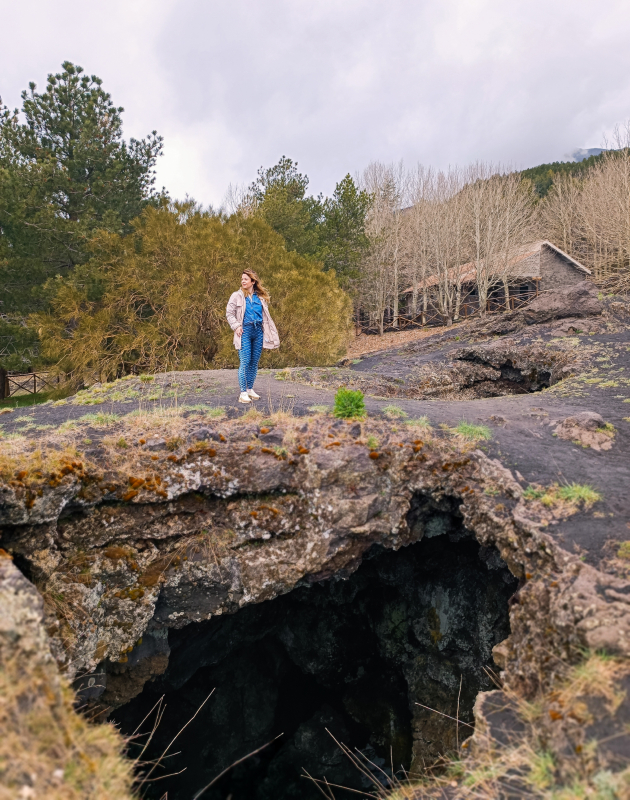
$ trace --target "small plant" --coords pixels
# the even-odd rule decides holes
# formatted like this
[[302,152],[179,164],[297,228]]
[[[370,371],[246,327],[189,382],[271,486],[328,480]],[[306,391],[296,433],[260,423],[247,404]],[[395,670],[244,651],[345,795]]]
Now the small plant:
[[590,508],[593,504],[602,500],[602,495],[590,486],[583,484],[572,483],[562,486],[554,484],[546,488],[539,485],[531,485],[527,487],[523,493],[523,497],[527,500],[538,500],[546,507],[551,507],[558,504],[563,501],[574,506],[582,504],[585,509]]
[[431,426],[427,415],[423,415],[422,417],[405,420],[405,424],[409,426],[415,426],[427,428]]
[[367,445],[370,450],[374,450],[378,449],[379,443],[378,439],[373,435],[369,435],[367,441]]
[[362,390],[351,390],[343,388],[339,388],[336,393],[333,412],[335,417],[344,419],[357,418],[364,418],[367,414],[364,402],[364,396]]
[[90,422],[97,425],[109,425],[115,422],[120,418],[116,413],[98,412],[96,413],[89,413],[79,418],[78,422]]
[[614,426],[610,423],[605,423],[604,425],[599,427],[597,430],[599,433],[603,433],[611,438],[614,438],[616,431]]
[[212,407],[206,410],[207,417],[216,418],[220,418],[224,416],[226,412],[224,407]]
[[621,543],[618,549],[617,553],[617,557],[621,559],[630,561],[630,541],[626,541]]
[[313,405],[308,407],[308,410],[314,413],[318,413],[323,414],[327,413],[329,410],[329,406],[325,405]]
[[139,377],[140,381],[147,383],[153,382],[155,378],[154,375],[145,374],[141,374]]
[[129,447],[124,437],[121,436],[116,443],[116,446],[121,449],[125,449]]
[[59,425],[58,431],[62,433],[73,430],[78,426],[76,420],[68,420]]
[[462,420],[453,431],[468,441],[490,440],[492,436],[490,429],[484,425],[476,425]]
[[558,488],[558,493],[559,497],[567,502],[576,503],[583,503],[585,507],[589,507],[595,503],[602,500],[602,495],[590,486],[585,484],[572,483]]
[[382,408],[382,413],[391,418],[406,418],[408,415],[403,409],[393,403]]

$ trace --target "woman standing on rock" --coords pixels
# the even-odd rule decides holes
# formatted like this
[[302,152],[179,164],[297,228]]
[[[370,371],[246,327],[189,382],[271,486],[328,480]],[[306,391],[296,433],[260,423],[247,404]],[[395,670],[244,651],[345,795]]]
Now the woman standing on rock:
[[253,390],[262,349],[274,349],[279,347],[280,343],[277,330],[268,310],[269,295],[256,273],[250,269],[245,269],[241,277],[241,288],[232,294],[227,304],[226,313],[227,320],[234,333],[234,346],[239,351],[240,363],[238,374],[240,389],[239,403],[248,403],[261,397]]

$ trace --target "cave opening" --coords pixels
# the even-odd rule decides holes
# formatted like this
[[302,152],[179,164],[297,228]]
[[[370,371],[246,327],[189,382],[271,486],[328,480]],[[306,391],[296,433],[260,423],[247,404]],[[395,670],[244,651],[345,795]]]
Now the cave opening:
[[[143,797],[188,800],[235,761],[270,742],[263,750],[234,767],[201,796],[209,800],[264,800],[315,799],[322,794],[304,774],[361,792],[374,790],[369,778],[350,763],[334,739],[363,754],[372,765],[373,778],[385,784],[389,776],[417,772],[469,735],[470,729],[423,707],[427,706],[455,718],[470,725],[477,692],[493,688],[488,670],[493,668],[492,647],[509,634],[508,600],[516,589],[516,581],[494,548],[483,548],[463,525],[455,500],[415,496],[407,520],[420,541],[392,552],[374,544],[354,573],[313,583],[305,582],[286,595],[168,633],[169,661],[163,674],[146,683],[141,693],[111,715],[124,734],[132,736],[138,728],[145,734],[131,742],[129,756],[138,757],[153,723],[152,709],[162,696],[162,718],[142,756],[140,772],[146,775],[178,731],[185,727],[168,756],[143,787]],[[190,722],[212,689],[212,696]],[[338,797],[352,794],[338,790]]]

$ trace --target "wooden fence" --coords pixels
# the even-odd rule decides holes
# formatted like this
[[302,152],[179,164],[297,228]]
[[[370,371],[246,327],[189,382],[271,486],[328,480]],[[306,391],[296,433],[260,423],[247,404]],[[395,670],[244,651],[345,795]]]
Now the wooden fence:
[[[414,316],[404,313],[398,315],[398,326],[393,326],[393,316],[390,308],[385,317],[384,332],[398,331],[446,325],[446,317],[433,308],[429,308],[425,314],[419,313]],[[538,295],[537,291],[510,296],[508,305],[503,298],[489,297],[486,304],[486,313],[493,314],[516,310],[522,308]],[[460,305],[458,322],[479,314],[479,305],[478,300],[463,300]],[[379,334],[378,326],[368,321],[361,319],[355,315],[354,324],[357,333],[372,334]]]
[[0,367],[0,401],[15,396],[19,396],[38,393],[44,391],[52,391],[60,386],[60,376],[51,374],[46,372],[36,372],[22,373],[8,372]]

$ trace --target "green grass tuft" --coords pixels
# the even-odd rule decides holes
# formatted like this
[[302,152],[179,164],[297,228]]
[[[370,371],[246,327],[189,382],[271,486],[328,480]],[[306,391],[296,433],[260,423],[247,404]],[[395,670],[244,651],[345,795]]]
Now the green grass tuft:
[[327,413],[330,409],[330,407],[326,405],[313,405],[308,407],[308,410],[314,413],[319,413],[323,414]]
[[568,502],[580,503],[581,502],[588,506],[602,500],[602,495],[590,486],[585,484],[572,483],[559,487],[558,492],[559,497]]
[[335,417],[344,419],[359,418],[364,418],[367,414],[364,402],[364,396],[362,390],[351,390],[343,388],[339,388],[335,396],[334,408],[333,412]]
[[452,430],[468,441],[491,440],[492,436],[490,429],[484,425],[476,425],[463,420]]
[[428,428],[431,425],[427,415],[423,415],[422,417],[405,420],[405,424],[409,426],[415,426]]
[[528,500],[532,500],[541,499],[545,494],[545,490],[535,486],[530,485],[523,491],[523,497]]
[[618,549],[617,553],[617,557],[621,559],[628,560],[630,561],[630,541],[626,541],[621,543]]
[[409,415],[399,406],[394,404],[389,405],[385,406],[381,409],[382,413],[391,418],[405,418]]
[[89,413],[82,416],[76,421],[85,422],[90,422],[97,425],[109,425],[119,420],[119,416],[114,413],[98,412],[96,413]]

